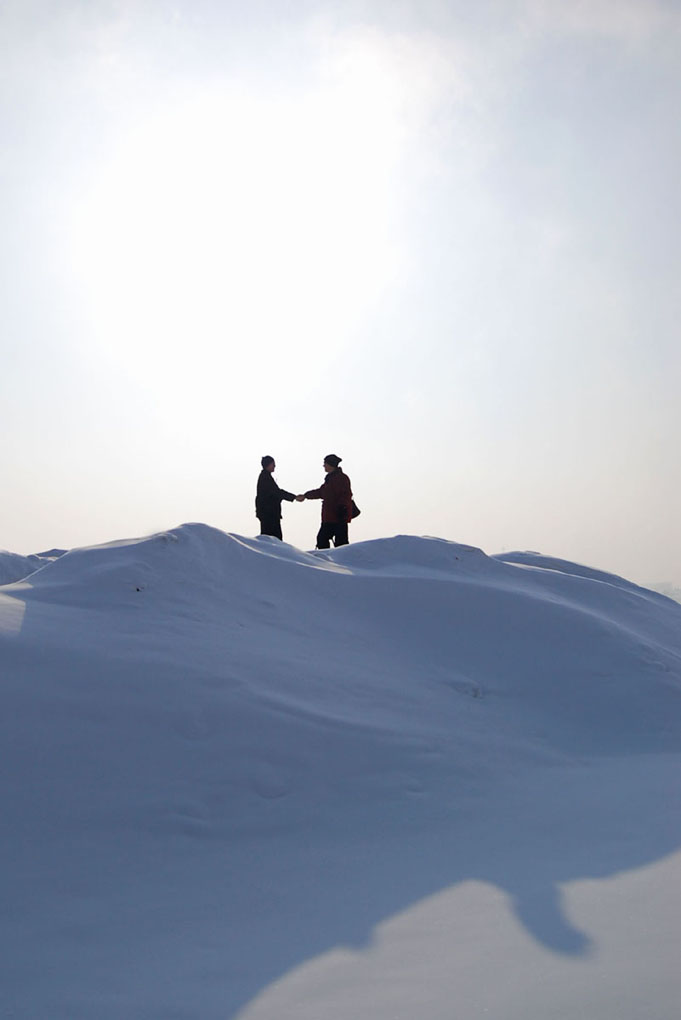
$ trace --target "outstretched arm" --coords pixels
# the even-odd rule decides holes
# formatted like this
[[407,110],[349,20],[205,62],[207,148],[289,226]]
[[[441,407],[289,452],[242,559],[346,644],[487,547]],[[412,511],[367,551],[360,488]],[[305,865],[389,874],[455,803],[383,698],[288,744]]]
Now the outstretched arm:
[[304,493],[304,497],[307,499],[320,499],[324,498],[325,491],[323,486],[319,488],[314,490],[310,490]]

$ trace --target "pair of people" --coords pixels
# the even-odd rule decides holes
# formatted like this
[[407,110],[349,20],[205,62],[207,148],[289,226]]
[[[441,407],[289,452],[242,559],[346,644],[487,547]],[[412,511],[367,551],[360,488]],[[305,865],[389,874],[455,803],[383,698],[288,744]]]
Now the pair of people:
[[256,514],[261,524],[261,534],[282,539],[281,520],[281,504],[283,500],[301,502],[307,499],[322,499],[322,521],[316,544],[316,549],[329,549],[332,538],[336,547],[349,543],[348,526],[355,511],[350,480],[340,466],[342,458],[330,453],[324,459],[325,480],[319,488],[295,495],[279,487],[273,476],[276,465],[273,456],[264,456],[261,461],[262,470],[257,483]]

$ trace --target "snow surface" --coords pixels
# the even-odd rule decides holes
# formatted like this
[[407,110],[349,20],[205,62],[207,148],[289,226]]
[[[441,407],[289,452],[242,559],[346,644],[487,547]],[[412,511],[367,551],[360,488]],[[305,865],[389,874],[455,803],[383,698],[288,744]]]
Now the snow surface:
[[62,555],[66,551],[55,549],[42,553],[23,556],[0,549],[0,586],[25,578],[47,563]]
[[435,539],[400,537],[358,544],[326,553],[306,553],[270,538],[247,539],[193,523],[153,537],[70,551],[50,560],[26,579],[0,588],[1,777],[3,899],[0,1016],[37,1020],[465,1020],[673,1020],[681,1002],[681,816],[678,809],[681,606],[619,578],[533,553],[489,557],[477,549]]

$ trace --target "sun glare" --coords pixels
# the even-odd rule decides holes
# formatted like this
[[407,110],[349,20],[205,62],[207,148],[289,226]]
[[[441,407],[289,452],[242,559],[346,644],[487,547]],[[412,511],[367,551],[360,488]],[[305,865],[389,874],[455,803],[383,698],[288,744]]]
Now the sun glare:
[[385,88],[358,87],[356,76],[350,86],[295,98],[263,99],[222,91],[196,94],[134,128],[99,174],[80,204],[73,231],[74,273],[89,306],[94,339],[112,359],[131,359],[142,372],[176,363],[180,374],[187,369],[181,354],[189,351],[208,361],[211,371],[252,365],[260,357],[286,349],[285,369],[291,376],[305,367],[316,348],[338,349],[356,319],[395,274],[400,258],[393,217],[392,178],[399,152],[399,133]]

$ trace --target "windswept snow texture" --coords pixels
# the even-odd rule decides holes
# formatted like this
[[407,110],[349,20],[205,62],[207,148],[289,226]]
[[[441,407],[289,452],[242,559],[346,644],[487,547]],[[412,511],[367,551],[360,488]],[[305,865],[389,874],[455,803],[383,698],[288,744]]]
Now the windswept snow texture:
[[246,539],[194,523],[153,537],[67,552],[22,581],[0,588],[1,796],[3,897],[0,1014],[28,1020],[463,1020],[482,1017],[503,1020],[672,1020],[680,1007],[681,815],[678,810],[681,606],[622,579],[528,553],[490,558],[477,549],[434,539],[399,537],[309,554],[270,538]]

